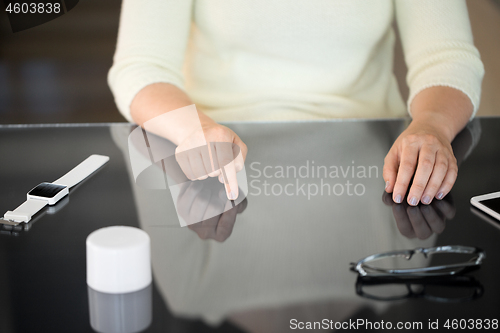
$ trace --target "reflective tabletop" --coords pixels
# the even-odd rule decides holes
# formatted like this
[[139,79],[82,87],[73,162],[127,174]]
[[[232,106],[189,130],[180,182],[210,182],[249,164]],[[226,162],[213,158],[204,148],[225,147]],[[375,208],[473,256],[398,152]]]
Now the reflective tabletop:
[[[371,331],[384,328],[426,331],[432,328],[451,329],[469,325],[468,331],[493,329],[500,318],[500,222],[474,211],[469,202],[471,197],[500,190],[500,118],[482,118],[472,121],[455,139],[453,146],[459,165],[459,176],[451,193],[443,200],[415,207],[393,203],[390,195],[385,194],[382,173],[384,157],[397,136],[408,125],[408,120],[346,121],[263,123],[227,123],[249,147],[244,170],[238,174],[240,196],[233,202],[226,200],[223,186],[215,179],[176,182],[175,167],[169,170],[167,157],[156,164],[154,158],[137,173],[137,157],[148,162],[154,145],[163,152],[174,151],[175,147],[128,124],[13,126],[0,126],[0,151],[2,158],[0,177],[2,213],[16,207],[26,199],[26,193],[37,184],[57,179],[91,154],[107,155],[111,159],[105,166],[71,191],[67,198],[35,215],[29,223],[16,226],[0,225],[0,332],[285,332],[302,329]],[[99,228],[115,225],[138,227],[147,232],[151,240],[153,284],[139,293],[127,295],[98,294],[86,285],[85,237]],[[403,279],[362,277],[352,270],[352,263],[376,253],[449,245],[479,247],[487,255],[479,269],[453,276]],[[410,260],[390,258],[379,264],[397,268],[433,266],[466,259],[446,254],[429,256],[416,255]],[[132,133],[144,133],[143,142],[134,142]]]

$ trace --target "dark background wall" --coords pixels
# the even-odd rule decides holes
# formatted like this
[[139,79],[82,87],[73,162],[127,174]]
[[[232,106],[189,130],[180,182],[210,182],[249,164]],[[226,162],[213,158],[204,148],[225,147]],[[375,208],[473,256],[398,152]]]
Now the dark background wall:
[[119,114],[107,83],[107,73],[112,63],[117,35],[121,0],[83,0],[74,9],[54,20],[28,30],[12,33],[6,13],[2,10],[0,14],[0,123],[50,123],[73,122],[102,122],[125,121],[123,117]]
[[[0,124],[19,123],[109,122],[124,121],[123,117],[118,113],[106,80],[107,72],[111,64],[116,42],[121,0],[88,0],[80,1],[77,6],[66,14],[54,20],[28,30],[12,33],[3,5],[1,0],[0,15]],[[486,69],[480,115],[500,115],[500,37],[500,0],[467,0],[476,44],[481,53]],[[395,68],[403,95],[407,97],[407,88],[404,83],[405,67],[400,47],[397,47]]]

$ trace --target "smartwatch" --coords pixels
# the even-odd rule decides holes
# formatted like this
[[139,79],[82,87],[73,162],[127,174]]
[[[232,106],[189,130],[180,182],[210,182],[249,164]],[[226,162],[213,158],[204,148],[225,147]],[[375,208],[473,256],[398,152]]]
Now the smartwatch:
[[7,211],[3,218],[3,223],[14,225],[25,222],[29,222],[31,217],[47,205],[53,205],[69,194],[69,189],[76,185],[88,177],[103,165],[109,161],[109,157],[101,155],[92,155],[86,159],[62,177],[51,183],[44,182],[36,186],[27,193],[27,200],[13,211]]

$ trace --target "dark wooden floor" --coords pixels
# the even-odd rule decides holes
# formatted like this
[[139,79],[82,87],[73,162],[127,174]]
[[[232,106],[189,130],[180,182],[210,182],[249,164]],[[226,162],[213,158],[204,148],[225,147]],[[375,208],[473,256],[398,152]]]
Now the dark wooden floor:
[[[121,0],[84,0],[68,13],[54,20],[37,27],[12,34],[5,11],[0,10],[0,123],[53,123],[76,122],[104,122],[125,121],[118,112],[106,80],[107,73],[111,65],[116,41]],[[476,44],[479,49],[486,68],[481,107],[479,113],[483,115],[500,114],[500,37],[500,9],[499,0],[467,0]],[[401,84],[403,95],[407,94],[404,84],[405,67],[400,53],[395,68]]]

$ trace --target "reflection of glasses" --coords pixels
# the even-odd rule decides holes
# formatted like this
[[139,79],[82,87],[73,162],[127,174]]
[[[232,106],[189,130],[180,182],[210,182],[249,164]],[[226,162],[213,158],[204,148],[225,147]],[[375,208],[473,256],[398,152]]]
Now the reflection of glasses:
[[[453,275],[465,272],[478,267],[482,262],[485,257],[485,252],[476,247],[470,247],[453,245],[455,246],[443,246],[428,248],[419,248],[412,250],[406,250],[394,251],[371,255],[358,261],[357,263],[352,263],[352,270],[357,271],[362,276],[393,276],[406,277],[430,276]],[[465,262],[424,267],[396,269],[377,267],[366,264],[368,262],[391,258],[395,258],[402,257],[408,261],[413,258],[415,254],[422,254],[427,259],[430,255],[437,254],[466,254],[474,256]]]
[[423,298],[434,302],[453,303],[471,301],[482,296],[484,291],[483,286],[473,277],[460,275],[458,276],[425,277],[406,279],[402,279],[398,277],[378,277],[358,276],[356,284],[356,293],[365,298],[382,301],[391,301],[415,298]]

